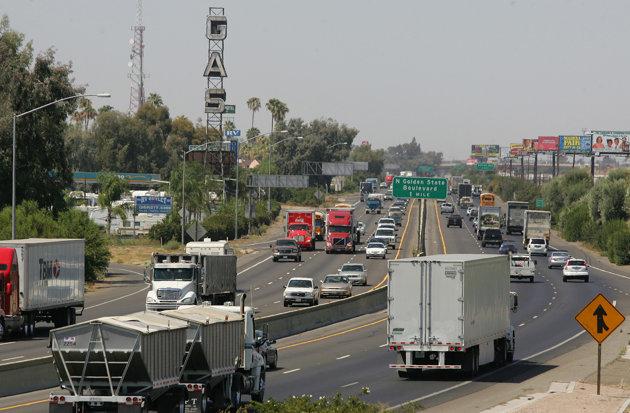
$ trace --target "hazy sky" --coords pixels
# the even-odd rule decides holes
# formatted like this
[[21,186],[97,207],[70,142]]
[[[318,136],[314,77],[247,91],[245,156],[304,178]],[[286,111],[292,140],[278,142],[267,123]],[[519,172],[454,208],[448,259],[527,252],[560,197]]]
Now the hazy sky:
[[[299,117],[307,121],[327,117],[360,130],[355,143],[366,140],[378,149],[410,141],[414,135],[424,151],[442,151],[447,159],[467,158],[472,144],[499,144],[506,147],[525,138],[582,133],[582,129],[629,130],[630,105],[630,1],[491,0],[335,1],[196,1],[144,0],[143,7],[145,50],[145,94],[160,93],[173,118],[182,115],[194,121],[204,118],[204,91],[207,81],[202,75],[209,55],[204,23],[210,7],[224,7],[229,24],[223,60],[229,77],[224,81],[228,103],[237,105],[236,126],[244,131],[252,125],[245,101],[252,96],[260,97],[263,107],[256,115],[255,126],[265,133],[271,128],[270,114],[263,105],[271,98],[278,98],[289,106],[288,117]],[[136,0],[0,0],[0,14],[8,14],[11,26],[33,42],[36,54],[53,46],[58,60],[65,63],[72,61],[76,84],[87,85],[87,93],[110,92],[113,98],[92,100],[95,107],[108,104],[125,113],[129,107],[130,91],[129,67],[131,30],[136,18]]]

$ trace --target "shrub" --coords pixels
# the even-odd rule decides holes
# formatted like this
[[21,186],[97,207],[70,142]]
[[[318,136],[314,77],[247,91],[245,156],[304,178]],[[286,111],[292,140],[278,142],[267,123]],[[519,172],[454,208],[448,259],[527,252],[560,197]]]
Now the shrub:
[[599,249],[603,250],[607,250],[609,241],[613,238],[617,236],[619,232],[629,229],[627,225],[624,221],[616,219],[608,221],[602,225],[600,230],[597,233],[595,240],[595,246]]
[[561,215],[560,229],[564,237],[568,241],[584,241],[586,232],[584,231],[589,231],[592,227],[592,222],[590,218],[589,209],[587,205],[580,205],[569,209],[565,213]]
[[626,228],[616,232],[608,241],[607,255],[610,261],[618,265],[623,265],[630,264],[630,231],[626,226]]

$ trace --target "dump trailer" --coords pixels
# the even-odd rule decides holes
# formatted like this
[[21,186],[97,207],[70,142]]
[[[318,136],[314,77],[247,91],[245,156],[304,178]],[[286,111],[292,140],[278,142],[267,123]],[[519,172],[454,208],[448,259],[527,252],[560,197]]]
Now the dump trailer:
[[158,314],[141,312],[123,316],[105,317],[69,326],[51,330],[49,338],[53,361],[59,377],[61,387],[68,392],[51,392],[49,399],[49,413],[68,413],[92,410],[137,413],[159,408],[183,409],[185,401],[185,391],[179,383],[182,362],[186,353],[186,341],[189,323]]
[[465,370],[472,376],[477,374],[479,366],[493,361],[499,363],[508,362],[513,359],[515,344],[514,331],[510,321],[510,310],[516,311],[516,299],[509,289],[510,262],[507,256],[482,254],[446,254],[389,261],[387,336],[389,350],[395,352],[397,360],[388,367],[397,369],[400,377],[415,376],[424,370],[445,369]]
[[253,400],[262,401],[264,396],[264,358],[255,349],[256,344],[253,323],[253,310],[242,305],[234,311],[211,305],[192,306],[160,313],[143,312],[120,317],[106,317],[69,328],[52,330],[50,334],[51,349],[61,384],[70,394],[52,392],[49,398],[50,412],[65,412],[101,410],[124,412],[171,411],[202,412],[240,406],[242,394],[250,394]]
[[33,238],[27,239],[0,241],[0,339],[5,334],[21,334],[27,337],[33,336],[36,322],[52,322],[57,327],[76,323],[76,314],[81,315],[84,307],[85,240],[81,239],[43,239]]

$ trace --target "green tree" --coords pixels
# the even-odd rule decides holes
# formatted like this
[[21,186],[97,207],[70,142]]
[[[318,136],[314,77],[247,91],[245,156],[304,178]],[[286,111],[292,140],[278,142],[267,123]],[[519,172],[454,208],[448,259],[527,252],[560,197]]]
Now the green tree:
[[255,113],[259,110],[261,106],[261,102],[259,98],[255,97],[251,97],[251,98],[247,100],[247,105],[248,109],[252,111],[252,124],[251,129],[254,129],[254,117]]
[[[71,81],[72,69],[70,64],[61,64],[55,61],[54,51],[50,49],[40,55],[33,61],[31,43],[23,44],[24,36],[12,30],[9,26],[9,19],[5,15],[0,22],[0,182],[8,183],[12,181],[12,122],[13,114],[22,114],[55,101],[83,93],[83,89],[72,85]],[[63,136],[64,130],[67,126],[66,120],[74,113],[77,103],[75,99],[69,99],[25,115],[16,119],[17,156],[16,161],[16,199],[18,204],[27,199],[36,201],[39,206],[50,208],[56,212],[65,209],[64,192],[72,184],[72,175],[68,162]],[[11,203],[12,191],[0,191],[0,205],[7,205]]]
[[289,112],[287,105],[279,100],[272,97],[266,104],[266,108],[271,112],[272,118],[271,127],[271,131],[274,131],[274,120],[277,124],[279,122],[283,122],[287,113]]
[[150,93],[149,97],[146,99],[146,103],[150,103],[154,105],[156,107],[160,107],[163,105],[163,101],[162,97],[158,94],[154,93]]
[[127,190],[127,185],[125,181],[114,174],[100,174],[98,179],[101,186],[101,192],[98,196],[98,205],[107,209],[107,216],[106,220],[107,226],[107,233],[110,234],[112,215],[118,213],[116,214],[124,215],[124,209],[118,208],[114,211],[113,203],[121,198],[122,194]]
[[226,130],[233,130],[237,129],[236,126],[233,121],[229,120],[228,120],[224,122],[223,128],[224,132]]

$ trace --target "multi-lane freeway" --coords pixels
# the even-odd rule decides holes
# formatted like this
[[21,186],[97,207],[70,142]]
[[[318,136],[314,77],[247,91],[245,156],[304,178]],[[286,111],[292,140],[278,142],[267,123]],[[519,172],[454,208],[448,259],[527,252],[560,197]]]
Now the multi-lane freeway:
[[[521,381],[548,369],[542,366],[554,357],[591,341],[573,319],[580,309],[599,292],[605,292],[609,300],[615,300],[622,313],[628,313],[630,288],[626,287],[628,276],[591,267],[591,282],[563,283],[560,269],[547,270],[545,257],[538,258],[536,283],[512,282],[513,290],[519,293],[519,311],[512,316],[517,338],[515,363],[498,369],[490,366],[483,369],[473,382],[454,372],[430,372],[415,380],[401,379],[387,364],[394,362],[394,354],[386,349],[385,323],[386,311],[381,311],[294,336],[278,339],[279,367],[267,373],[267,397],[282,399],[295,395],[309,394],[314,397],[358,394],[364,386],[371,391],[361,399],[391,407],[413,401],[428,408],[469,394],[482,392],[498,382]],[[248,293],[247,305],[252,304],[260,316],[299,309],[282,307],[282,287],[291,276],[306,276],[321,280],[325,274],[336,272],[344,262],[364,262],[369,268],[369,281],[366,287],[355,287],[355,294],[382,283],[386,277],[386,260],[367,260],[361,248],[354,254],[325,254],[319,245],[317,251],[303,253],[302,263],[271,262],[268,246],[239,260],[238,287]],[[113,265],[105,285],[87,295],[85,312],[82,320],[143,310],[146,291],[141,268]],[[436,201],[426,201],[426,253],[497,253],[497,247],[481,248],[466,218],[464,228],[446,228],[446,215],[440,216]],[[0,344],[0,365],[47,354],[47,328],[39,328],[35,339],[5,342]],[[411,204],[398,235],[397,249],[389,252],[388,259],[410,256],[417,245],[418,202]],[[0,409],[23,412],[39,412],[45,409],[49,389],[0,399]],[[361,207],[358,218],[367,225],[365,240],[373,230],[379,215],[363,215]],[[514,240],[518,246],[518,235],[507,235],[507,239]],[[322,298],[320,305],[331,300]],[[580,251],[575,249],[572,254],[579,255]]]

